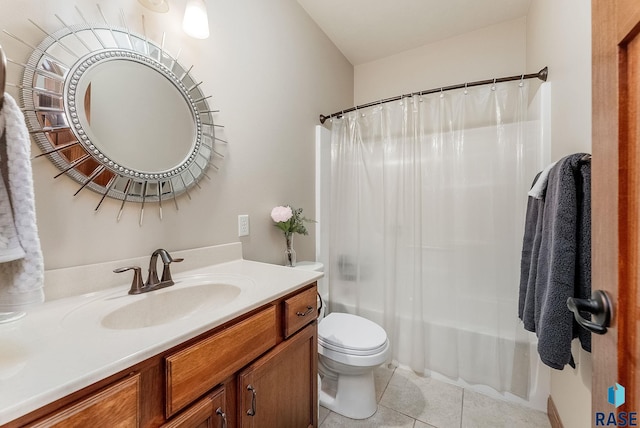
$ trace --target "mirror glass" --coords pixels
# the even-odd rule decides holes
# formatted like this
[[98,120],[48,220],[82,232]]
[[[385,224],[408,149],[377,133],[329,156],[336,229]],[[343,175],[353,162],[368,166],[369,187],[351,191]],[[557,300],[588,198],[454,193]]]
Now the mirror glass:
[[56,177],[66,175],[81,184],[76,194],[86,187],[103,195],[96,211],[107,196],[122,200],[118,219],[126,202],[142,203],[140,210],[141,222],[145,202],[158,202],[162,217],[162,201],[169,199],[177,206],[176,196],[186,192],[206,174],[214,155],[222,157],[214,148],[216,137],[212,111],[203,92],[191,72],[163,49],[144,37],[122,28],[83,24],[63,28],[44,40],[33,52],[25,69],[21,94],[27,125],[41,150],[61,171]]
[[80,122],[95,146],[113,161],[137,170],[149,172],[170,170],[186,160],[194,147],[196,128],[190,107],[178,89],[161,74],[144,64],[126,60],[112,60],[99,64],[87,72],[78,86],[78,93],[83,99]]

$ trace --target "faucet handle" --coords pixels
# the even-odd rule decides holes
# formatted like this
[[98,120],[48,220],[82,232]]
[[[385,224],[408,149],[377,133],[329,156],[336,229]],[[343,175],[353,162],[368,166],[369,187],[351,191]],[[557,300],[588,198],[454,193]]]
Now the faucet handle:
[[164,264],[163,269],[162,275],[161,282],[169,281],[173,282],[170,270],[170,263],[175,262],[181,262],[185,259],[183,258],[173,258],[169,255],[170,261],[170,262]]
[[116,273],[120,273],[125,272],[129,270],[133,270],[134,272],[133,278],[130,290],[129,289],[129,294],[139,294],[143,292],[144,284],[142,278],[141,268],[137,266],[131,266],[127,267],[116,268],[113,272]]

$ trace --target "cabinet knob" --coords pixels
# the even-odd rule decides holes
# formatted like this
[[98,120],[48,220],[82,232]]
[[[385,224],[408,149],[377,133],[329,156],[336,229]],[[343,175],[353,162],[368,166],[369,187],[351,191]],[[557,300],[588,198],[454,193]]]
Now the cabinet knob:
[[314,308],[313,307],[308,305],[307,308],[308,309],[304,312],[297,311],[296,314],[297,316],[302,317],[303,317],[313,312]]
[[256,391],[254,387],[250,384],[247,386],[247,390],[251,391],[252,393],[252,400],[251,409],[247,410],[247,415],[251,416],[255,416],[256,412]]
[[226,415],[222,410],[220,407],[216,409],[216,414],[220,416],[222,419],[222,428],[227,428],[227,420]]

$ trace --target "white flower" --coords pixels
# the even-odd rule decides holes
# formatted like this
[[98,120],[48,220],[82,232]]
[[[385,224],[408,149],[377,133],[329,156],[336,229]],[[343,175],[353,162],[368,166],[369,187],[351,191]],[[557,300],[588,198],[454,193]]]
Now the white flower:
[[289,221],[293,215],[291,207],[287,206],[277,206],[272,209],[271,213],[271,217],[276,223]]

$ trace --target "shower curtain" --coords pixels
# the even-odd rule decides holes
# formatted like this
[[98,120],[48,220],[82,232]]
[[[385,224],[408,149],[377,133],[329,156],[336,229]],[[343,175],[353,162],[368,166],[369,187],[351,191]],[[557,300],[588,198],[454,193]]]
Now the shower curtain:
[[519,324],[517,314],[519,264],[527,193],[541,162],[541,147],[538,124],[527,120],[529,86],[526,81],[515,81],[408,98],[353,112],[331,122],[331,195],[329,275],[331,309],[359,314],[377,322],[385,328],[391,341],[394,361],[424,375],[434,371],[452,379],[490,386],[499,391],[508,391],[526,398],[529,386],[529,337]]

